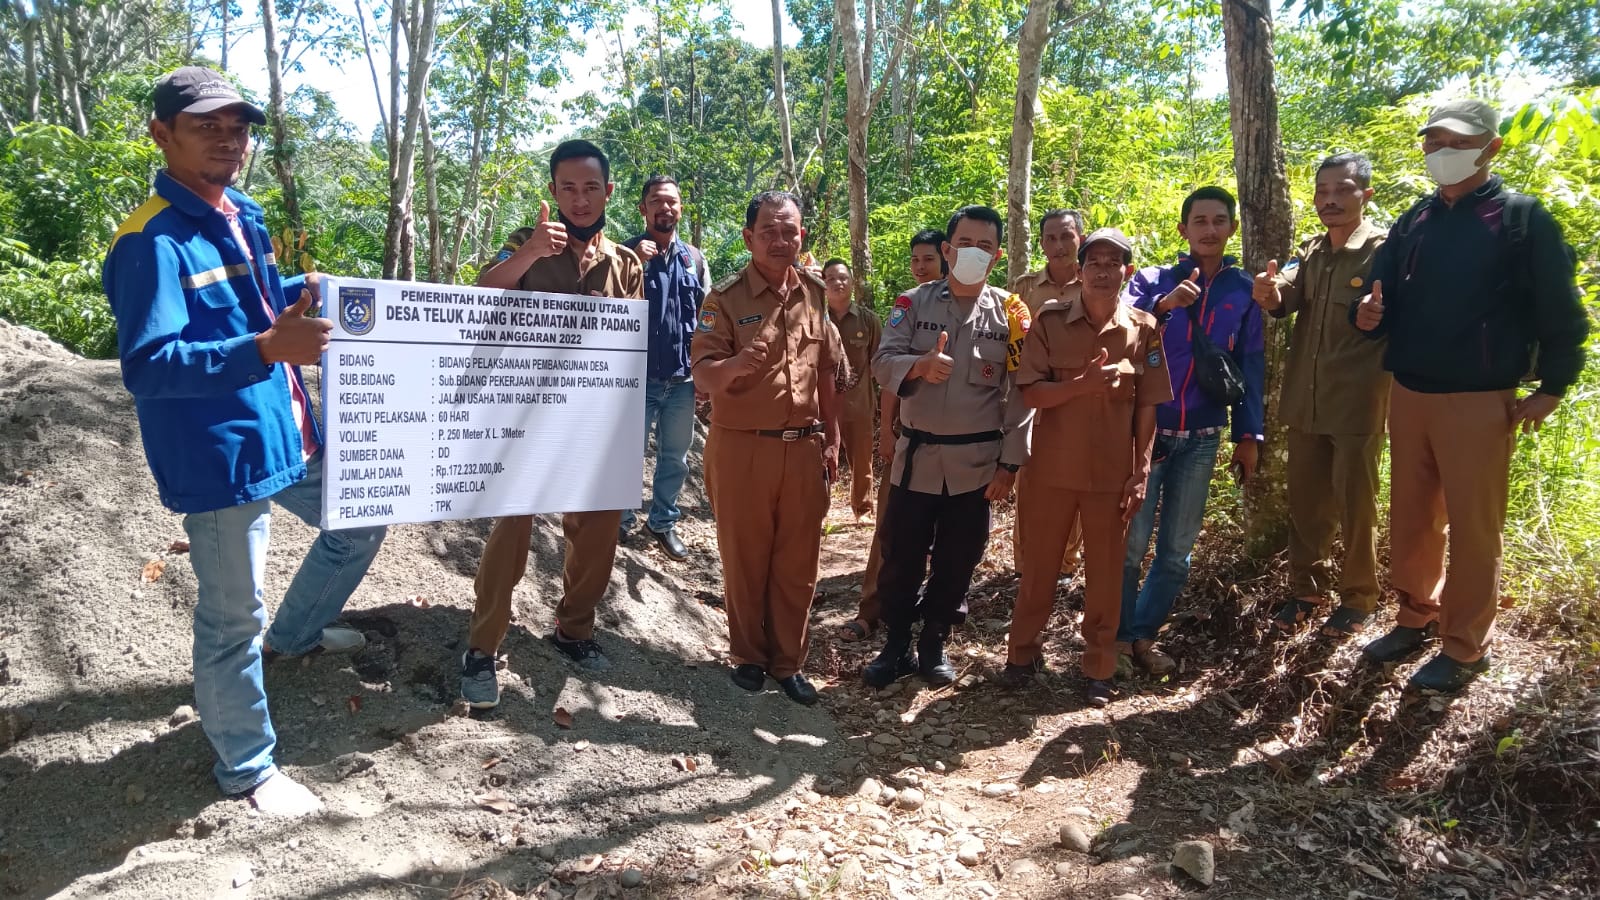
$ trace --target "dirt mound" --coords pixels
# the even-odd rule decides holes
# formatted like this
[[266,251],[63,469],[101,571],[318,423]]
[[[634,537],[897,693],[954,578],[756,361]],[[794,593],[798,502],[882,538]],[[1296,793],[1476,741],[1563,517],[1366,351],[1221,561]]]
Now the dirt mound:
[[[267,671],[281,764],[325,798],[327,817],[286,825],[257,818],[243,802],[220,799],[209,772],[213,757],[194,717],[190,652],[194,576],[176,541],[184,537],[179,517],[162,509],[144,461],[135,417],[115,362],[84,361],[36,333],[0,322],[0,686],[0,895],[350,897],[438,894],[484,875],[519,890],[551,877],[652,886],[656,859],[709,842],[713,821],[782,804],[832,766],[840,742],[826,713],[797,707],[773,691],[752,698],[731,685],[719,660],[725,650],[725,617],[704,601],[718,593],[716,551],[697,484],[685,495],[691,559],[678,564],[635,541],[622,549],[602,616],[601,642],[614,666],[597,677],[574,667],[544,642],[560,585],[561,535],[556,517],[542,517],[535,535],[535,561],[519,592],[501,709],[480,719],[449,716],[471,600],[471,582],[489,521],[397,527],[347,612],[373,643],[363,655],[278,662]],[[314,532],[288,515],[278,515],[268,573],[269,605],[275,605]],[[571,728],[557,724],[557,709],[571,713]]]

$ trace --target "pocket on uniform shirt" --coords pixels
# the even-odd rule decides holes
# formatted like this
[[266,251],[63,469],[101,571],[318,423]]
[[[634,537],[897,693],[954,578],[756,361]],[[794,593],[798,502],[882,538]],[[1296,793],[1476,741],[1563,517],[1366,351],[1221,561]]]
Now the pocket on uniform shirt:
[[972,349],[972,364],[969,370],[969,383],[987,387],[997,387],[1003,379],[1006,369],[1006,347],[1004,343],[992,341],[980,341],[975,343]]
[[239,305],[239,298],[227,282],[222,282],[195,289],[195,300],[201,305],[214,310],[225,310]]

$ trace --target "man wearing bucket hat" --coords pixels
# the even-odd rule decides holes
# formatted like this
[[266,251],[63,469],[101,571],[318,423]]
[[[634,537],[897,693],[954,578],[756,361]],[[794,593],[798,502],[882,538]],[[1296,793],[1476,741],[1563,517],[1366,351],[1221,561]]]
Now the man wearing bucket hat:
[[[1489,666],[1488,643],[1498,603],[1510,460],[1518,431],[1538,430],[1582,370],[1588,323],[1575,286],[1575,261],[1553,219],[1535,198],[1511,191],[1488,168],[1502,146],[1497,112],[1485,102],[1467,99],[1436,107],[1420,131],[1427,170],[1439,187],[1402,215],[1373,261],[1370,294],[1350,306],[1350,321],[1372,337],[1388,336],[1383,366],[1395,376],[1391,399],[1391,581],[1399,595],[1396,628],[1362,649],[1370,663],[1394,663],[1413,655],[1437,632],[1442,651],[1410,677],[1413,687],[1444,692],[1460,689]],[[1519,400],[1518,385],[1531,373],[1538,386]]]
[[1017,378],[1025,405],[1035,408],[1032,462],[1019,504],[1024,545],[1021,588],[1016,602],[1002,684],[1024,686],[1040,668],[1044,628],[1052,612],[1060,560],[1081,518],[1086,572],[1082,667],[1087,681],[1085,692],[1089,704],[1102,707],[1112,699],[1127,528],[1144,501],[1156,425],[1156,406],[1173,397],[1156,318],[1119,300],[1122,289],[1133,272],[1131,243],[1118,228],[1100,228],[1086,238],[1080,250],[1081,294],[1068,300],[1052,299],[1042,305],[1024,346]]
[[362,633],[331,624],[362,579],[385,537],[384,527],[321,531],[292,581],[265,636],[264,572],[273,502],[315,528],[320,520],[323,464],[319,432],[298,367],[319,364],[333,322],[310,314],[318,289],[316,276],[280,276],[259,205],[231,187],[243,167],[252,126],[266,119],[213,70],[186,66],[163,77],[155,85],[149,133],[166,158],[152,197],[119,227],[103,267],[103,284],[117,321],[123,381],[135,399],[146,453],[163,505],[182,515],[198,589],[194,618],[193,669],[200,722],[218,757],[213,774],[224,793],[248,796],[265,815],[293,816],[317,812],[321,801],[275,766],[275,738],[263,684],[263,659],[361,649]]

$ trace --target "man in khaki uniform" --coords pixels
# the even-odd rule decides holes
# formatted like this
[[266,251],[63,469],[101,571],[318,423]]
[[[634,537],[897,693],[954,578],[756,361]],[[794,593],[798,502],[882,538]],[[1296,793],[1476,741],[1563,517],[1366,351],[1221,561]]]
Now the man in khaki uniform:
[[829,319],[823,284],[794,264],[804,238],[798,198],[772,190],[755,196],[747,207],[743,236],[752,259],[741,271],[717,284],[704,302],[691,348],[693,380],[712,397],[711,429],[705,449],[705,477],[717,528],[736,686],[757,692],[770,674],[793,701],[810,705],[819,699],[815,689],[800,672],[807,654],[809,613],[815,587],[823,521],[829,504],[828,481],[836,473],[838,445],[836,377],[846,353]]
[[[1036,316],[1042,305],[1051,300],[1069,302],[1077,298],[1080,291],[1079,251],[1083,239],[1084,217],[1079,210],[1053,209],[1042,215],[1039,226],[1040,246],[1046,264],[1037,271],[1018,276],[1011,285],[1012,292],[1020,296],[1031,314]],[[1019,474],[1013,532],[1013,567],[1019,573],[1023,570],[1024,539],[1020,530],[1030,495],[1025,486],[1030,473],[1025,469]],[[1061,576],[1069,576],[1077,572],[1082,544],[1081,527],[1075,522],[1072,526],[1060,567]]]
[[[931,684],[947,684],[956,678],[943,650],[950,629],[966,620],[966,593],[988,539],[991,503],[1009,496],[1017,470],[1027,461],[1030,412],[1019,400],[1010,348],[1027,328],[1027,309],[986,282],[1000,254],[1003,222],[995,209],[967,205],[952,215],[943,252],[950,265],[949,277],[914,289],[896,299],[873,365],[881,386],[899,395],[902,432],[897,443],[883,528],[884,560],[879,586],[888,633],[884,649],[863,671],[864,681],[879,688],[915,671]],[[911,652],[912,627],[919,618],[924,622],[915,658]]]
[[872,354],[876,351],[881,335],[881,326],[876,314],[852,301],[853,278],[849,265],[843,259],[833,258],[824,263],[823,272],[830,318],[842,338],[850,369],[855,379],[841,398],[840,425],[843,448],[851,473],[851,507],[858,524],[873,524],[873,421],[876,398],[876,386],[868,371]]
[[[878,598],[878,584],[882,563],[882,513],[887,507],[887,499],[891,482],[888,476],[888,467],[892,465],[899,432],[898,420],[899,398],[893,391],[879,391],[878,454],[886,466],[877,494],[877,509],[880,517],[874,529],[862,585],[862,594],[855,619],[844,624],[838,634],[845,641],[862,641],[875,631],[881,619],[881,605]],[[925,228],[912,236],[910,243],[910,274],[919,286],[944,277],[949,269],[941,253],[945,238],[943,232]]]
[[1057,569],[1037,561],[1056,559],[1081,520],[1084,524],[1086,575],[1082,668],[1087,679],[1086,700],[1099,707],[1111,701],[1117,656],[1116,634],[1121,612],[1122,566],[1128,524],[1143,503],[1151,462],[1156,406],[1172,397],[1156,318],[1119,301],[1121,290],[1133,272],[1131,242],[1116,228],[1103,228],[1090,235],[1082,245],[1083,277],[1081,297],[1069,301],[1051,300],[1042,305],[1025,342],[1017,378],[1025,405],[1035,408],[1031,472],[1019,501],[1027,546],[1020,590],[1014,611],[1002,684],[1021,687],[1042,667],[1043,632],[1053,609]]
[[[560,144],[551,155],[549,189],[558,204],[558,221],[550,221],[548,204],[542,202],[538,225],[514,232],[493,264],[480,272],[478,285],[504,289],[642,299],[643,267],[633,252],[610,241],[603,233],[605,203],[613,191],[606,154],[590,142],[575,140]],[[490,708],[499,702],[494,658],[511,622],[513,590],[526,571],[533,526],[531,515],[499,518],[485,547],[475,582],[475,604],[461,678],[461,694],[475,708]],[[565,542],[563,594],[556,611],[557,626],[549,639],[561,652],[585,668],[599,671],[610,664],[593,638],[594,613],[609,583],[618,540],[621,510],[566,513],[562,520]]]
[[1370,161],[1354,153],[1327,157],[1316,172],[1314,204],[1326,232],[1307,239],[1281,272],[1274,260],[1255,280],[1252,297],[1262,310],[1278,318],[1296,314],[1278,412],[1288,429],[1289,559],[1292,594],[1275,615],[1276,627],[1292,632],[1316,609],[1327,606],[1334,581],[1331,555],[1336,529],[1344,536],[1338,607],[1321,627],[1323,636],[1340,637],[1361,632],[1375,611],[1380,594],[1376,556],[1379,471],[1392,378],[1383,368],[1384,340],[1371,340],[1349,323],[1349,307],[1370,291],[1366,276],[1387,233],[1364,220],[1364,209],[1372,194]]

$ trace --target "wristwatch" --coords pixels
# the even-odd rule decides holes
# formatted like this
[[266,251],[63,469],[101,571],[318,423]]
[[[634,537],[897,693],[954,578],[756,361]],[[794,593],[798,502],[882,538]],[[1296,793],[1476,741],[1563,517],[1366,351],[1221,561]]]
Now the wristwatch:
[[1007,471],[1015,475],[1020,470],[1021,466],[1016,464],[1002,463],[998,463],[998,467]]

